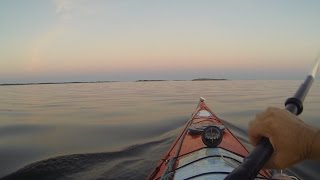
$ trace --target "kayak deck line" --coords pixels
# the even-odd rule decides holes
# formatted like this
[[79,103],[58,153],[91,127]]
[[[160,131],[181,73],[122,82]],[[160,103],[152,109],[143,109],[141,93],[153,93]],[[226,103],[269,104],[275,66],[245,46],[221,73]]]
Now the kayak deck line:
[[[224,126],[223,121],[217,117],[205,103],[202,97],[195,110],[179,135],[157,166],[148,178],[149,179],[177,179],[208,178],[223,179],[234,169],[242,163],[244,158],[250,153],[239,140],[228,128]],[[205,144],[204,145],[202,132],[213,126],[215,129],[219,129],[222,133],[221,142],[216,146],[210,147]],[[271,173],[267,170],[261,170],[257,178],[260,179],[271,178]]]

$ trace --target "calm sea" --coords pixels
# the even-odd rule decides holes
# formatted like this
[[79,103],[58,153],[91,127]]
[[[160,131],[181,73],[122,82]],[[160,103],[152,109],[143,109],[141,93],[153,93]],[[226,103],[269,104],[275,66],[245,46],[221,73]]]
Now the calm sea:
[[[205,97],[209,106],[221,118],[229,122],[231,129],[248,147],[246,131],[248,122],[254,118],[255,114],[270,106],[283,107],[284,100],[293,94],[302,81],[205,81],[201,82],[185,81],[166,81],[164,82],[128,82],[77,84],[35,85],[15,86],[0,86],[0,177],[8,176],[21,179],[145,179],[184,125],[197,105],[200,96]],[[301,116],[304,121],[320,128],[320,83],[316,82],[312,88],[305,102],[305,110]],[[319,163],[309,161],[295,166],[290,170],[305,179],[320,179]]]

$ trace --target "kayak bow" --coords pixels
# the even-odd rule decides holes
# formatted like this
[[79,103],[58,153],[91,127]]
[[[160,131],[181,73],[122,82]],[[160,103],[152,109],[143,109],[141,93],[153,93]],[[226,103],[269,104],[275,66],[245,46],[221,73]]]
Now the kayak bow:
[[[249,154],[248,150],[241,143],[224,124],[222,120],[217,117],[209,108],[205,103],[203,98],[201,98],[199,103],[191,118],[187,123],[179,137],[175,141],[172,146],[149,177],[149,179],[191,179],[195,178],[216,179],[224,179],[232,170],[240,165],[245,157]],[[272,177],[271,176],[270,172],[266,170],[261,170],[258,176],[263,179]]]

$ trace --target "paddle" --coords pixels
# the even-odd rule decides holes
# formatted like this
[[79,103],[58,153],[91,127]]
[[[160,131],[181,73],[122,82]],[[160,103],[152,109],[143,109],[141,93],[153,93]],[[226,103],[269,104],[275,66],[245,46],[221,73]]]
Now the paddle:
[[[253,180],[257,175],[271,156],[274,150],[268,138],[263,137],[253,151],[244,159],[243,163],[232,171],[224,180],[237,180],[242,179],[249,180]],[[317,58],[314,66],[310,74],[306,78],[303,84],[299,88],[293,97],[287,99],[285,103],[285,108],[293,114],[298,115],[302,113],[303,109],[303,102],[316,76],[319,64],[319,59],[320,53]]]

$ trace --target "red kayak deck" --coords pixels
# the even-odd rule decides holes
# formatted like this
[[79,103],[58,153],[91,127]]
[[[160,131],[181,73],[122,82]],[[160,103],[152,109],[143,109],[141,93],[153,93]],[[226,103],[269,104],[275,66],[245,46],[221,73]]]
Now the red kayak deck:
[[[202,142],[201,134],[197,135],[188,133],[188,129],[191,125],[194,126],[209,125],[224,126],[223,122],[210,110],[203,100],[201,100],[191,118],[188,122],[179,136],[174,142],[169,150],[160,161],[158,165],[154,170],[148,179],[160,179],[163,175],[168,169],[169,162],[173,157],[175,160],[172,166],[169,171],[174,175],[175,170],[178,166],[179,162],[186,156],[192,153],[208,147]],[[220,148],[242,157],[246,157],[249,153],[248,151],[241,143],[232,133],[228,128],[225,127],[222,142],[215,148]],[[261,170],[259,174],[266,177],[270,177],[270,173],[265,170]]]

